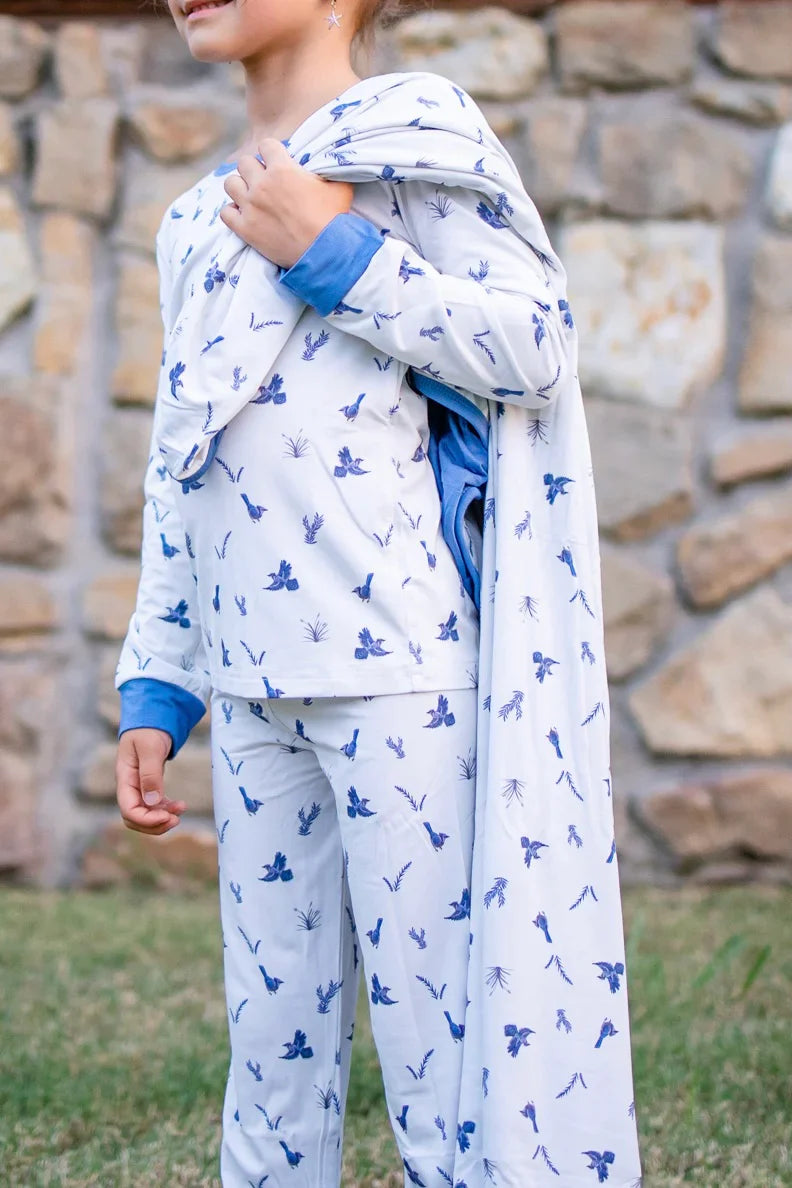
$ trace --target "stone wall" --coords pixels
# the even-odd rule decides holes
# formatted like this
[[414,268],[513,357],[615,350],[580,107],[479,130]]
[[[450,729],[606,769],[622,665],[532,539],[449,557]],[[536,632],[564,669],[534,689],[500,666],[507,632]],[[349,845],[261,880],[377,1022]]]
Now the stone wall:
[[[449,74],[475,96],[517,162],[568,270],[571,304],[581,336],[580,374],[588,411],[602,532],[617,831],[624,880],[790,879],[792,861],[792,3],[573,2],[528,19],[497,7],[415,14],[392,28],[359,73],[422,67]],[[187,872],[212,878],[216,870],[206,731],[201,729],[168,770],[170,792],[191,806],[179,829],[162,839],[144,839],[120,826],[114,800],[115,663],[135,594],[140,540],[141,486],[161,344],[154,238],[165,205],[241,142],[245,126],[240,69],[195,65],[167,21],[31,23],[0,17],[0,814],[0,866],[9,878],[54,885],[142,876],[165,885]]]

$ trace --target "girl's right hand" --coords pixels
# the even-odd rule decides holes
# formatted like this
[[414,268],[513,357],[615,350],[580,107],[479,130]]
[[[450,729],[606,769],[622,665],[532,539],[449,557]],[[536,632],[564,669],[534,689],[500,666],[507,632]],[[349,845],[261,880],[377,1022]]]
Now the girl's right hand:
[[128,828],[150,835],[161,835],[180,823],[180,815],[187,807],[185,801],[173,801],[165,797],[163,792],[165,762],[171,750],[172,738],[167,732],[153,728],[140,728],[124,731],[119,741],[116,765],[116,797],[123,821]]

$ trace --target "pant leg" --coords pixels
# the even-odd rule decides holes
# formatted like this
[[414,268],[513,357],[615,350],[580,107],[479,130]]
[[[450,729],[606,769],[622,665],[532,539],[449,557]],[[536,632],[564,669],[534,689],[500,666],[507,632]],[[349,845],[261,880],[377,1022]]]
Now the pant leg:
[[359,971],[343,854],[333,793],[311,749],[270,721],[266,700],[253,712],[247,699],[213,695],[211,708],[214,811],[218,835],[219,893],[231,1057],[224,1101],[220,1169],[222,1188],[283,1188],[336,1188],[340,1183],[342,1133]]
[[463,689],[441,694],[412,693],[363,699],[323,699],[306,708],[304,726],[335,795],[349,883],[367,983],[373,1033],[382,1068],[388,1111],[405,1168],[405,1183],[436,1185],[451,1183],[457,1122],[469,952],[470,877],[472,862],[477,689]]

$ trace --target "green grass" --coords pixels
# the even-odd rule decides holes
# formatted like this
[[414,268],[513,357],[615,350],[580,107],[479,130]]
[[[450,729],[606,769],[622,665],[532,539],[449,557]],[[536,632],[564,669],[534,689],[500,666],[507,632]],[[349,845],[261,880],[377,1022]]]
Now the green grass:
[[[220,1117],[228,1060],[217,894],[176,895],[127,890],[102,893],[0,889],[0,1184],[12,1188],[218,1188]],[[789,1122],[792,1074],[792,888],[732,887],[715,890],[628,889],[624,894],[637,1115],[646,1188],[772,1188],[792,1184]],[[398,1157],[386,1114],[365,999],[361,996],[346,1124],[344,1188],[402,1188]]]

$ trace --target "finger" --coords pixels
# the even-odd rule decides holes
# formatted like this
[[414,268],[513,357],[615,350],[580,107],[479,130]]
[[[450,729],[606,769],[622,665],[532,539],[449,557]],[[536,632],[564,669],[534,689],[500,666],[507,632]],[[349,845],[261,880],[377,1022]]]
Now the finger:
[[224,181],[224,190],[232,201],[237,202],[244,199],[249,190],[249,186],[245,180],[240,176],[232,174]]
[[244,154],[240,156],[237,162],[237,169],[239,178],[243,180],[249,187],[260,183],[267,168],[267,159],[262,152],[263,160],[259,160],[254,154]]
[[162,826],[170,827],[174,820],[177,824],[180,818],[168,809],[167,802],[154,808],[149,808],[141,802],[137,768],[126,765],[121,765],[118,772],[117,789],[117,800],[122,818],[130,827],[148,830]]
[[164,798],[164,760],[161,752],[158,748],[141,744],[136,746],[138,762],[139,784],[142,802],[150,807],[158,806]]

